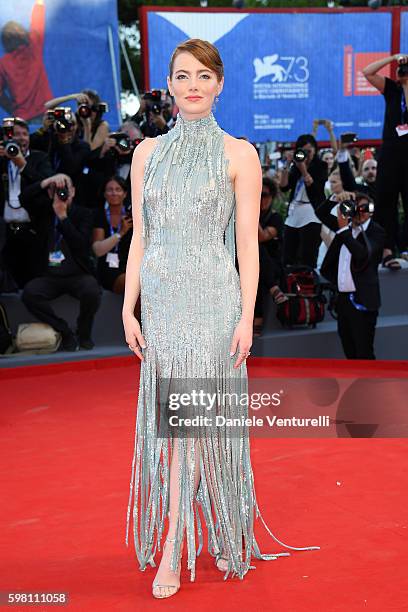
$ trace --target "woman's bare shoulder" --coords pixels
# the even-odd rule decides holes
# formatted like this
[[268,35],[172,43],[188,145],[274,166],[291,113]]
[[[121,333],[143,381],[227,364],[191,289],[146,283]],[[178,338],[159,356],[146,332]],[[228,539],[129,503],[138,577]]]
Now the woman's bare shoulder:
[[255,154],[257,157],[257,153],[255,147],[248,141],[242,138],[236,138],[226,133],[224,135],[224,141],[226,156],[232,159],[239,159],[251,157]]
[[139,163],[143,163],[152,152],[155,148],[158,142],[158,137],[145,137],[137,146],[134,152],[133,157],[133,161],[137,161]]

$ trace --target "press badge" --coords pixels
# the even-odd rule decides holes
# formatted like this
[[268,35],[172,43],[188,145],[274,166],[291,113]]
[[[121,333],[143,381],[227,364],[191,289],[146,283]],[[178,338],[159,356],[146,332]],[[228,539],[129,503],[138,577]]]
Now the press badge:
[[106,261],[108,264],[110,268],[119,268],[119,258],[118,253],[108,253],[106,256]]
[[49,265],[52,266],[59,266],[65,259],[65,257],[60,249],[49,253]]
[[408,135],[408,123],[400,125],[399,124],[396,128],[397,133],[399,137],[403,136]]

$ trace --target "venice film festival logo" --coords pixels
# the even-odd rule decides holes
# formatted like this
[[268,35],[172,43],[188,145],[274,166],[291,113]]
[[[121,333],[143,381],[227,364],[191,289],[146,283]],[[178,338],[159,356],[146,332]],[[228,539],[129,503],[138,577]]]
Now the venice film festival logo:
[[271,54],[262,58],[256,57],[253,61],[255,75],[253,79],[254,99],[279,99],[308,98],[309,94],[309,71],[308,58],[304,56],[279,56],[279,54]]

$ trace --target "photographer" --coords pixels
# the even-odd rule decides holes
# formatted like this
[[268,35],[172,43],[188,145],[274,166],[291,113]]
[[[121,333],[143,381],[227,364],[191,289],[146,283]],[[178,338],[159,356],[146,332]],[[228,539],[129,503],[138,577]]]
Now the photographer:
[[320,236],[321,224],[314,211],[314,207],[321,203],[325,199],[324,188],[328,175],[327,164],[317,157],[317,142],[311,134],[301,135],[297,140],[293,163],[289,167],[282,170],[280,187],[282,191],[290,191],[288,215],[285,222],[283,242],[283,265],[306,265],[316,268],[319,247],[321,240]]
[[[386,229],[386,241],[383,256],[383,265],[392,269],[400,269],[399,263],[395,259],[397,245],[402,252],[408,249],[408,236],[404,234],[399,242],[398,211],[398,200],[401,193],[403,203],[405,220],[408,215],[408,71],[408,56],[397,54],[370,64],[364,68],[363,73],[367,80],[384,96],[385,104],[385,111],[383,131],[383,141],[378,160],[378,166],[376,186],[377,193],[376,202],[376,220]],[[379,70],[393,61],[397,61],[396,81],[378,74]]]
[[141,100],[141,106],[135,118],[138,122],[141,130],[145,137],[155,137],[159,135],[167,133],[173,126],[173,102],[171,97],[168,92],[163,97],[162,90],[153,90],[144,93]]
[[107,121],[102,119],[103,115],[107,110],[107,105],[101,101],[100,97],[96,91],[92,90],[85,90],[76,94],[71,94],[50,100],[45,105],[48,111],[60,106],[71,100],[76,100],[78,107],[76,114],[80,122],[78,129],[78,136],[90,145],[92,151],[102,146],[109,132],[109,125]]
[[31,141],[32,145],[48,153],[54,173],[63,173],[70,176],[76,187],[86,166],[91,153],[89,145],[78,138],[78,123],[74,112],[68,107],[59,107],[47,112],[43,118],[43,126],[31,135]]
[[2,135],[0,142],[0,170],[1,174],[0,197],[0,213],[6,224],[6,243],[3,254],[5,263],[20,288],[38,273],[39,260],[38,255],[38,230],[21,200],[22,193],[35,182],[51,175],[52,171],[48,156],[44,152],[29,150],[29,129],[27,123],[18,117],[3,121]]
[[260,214],[258,231],[259,253],[259,281],[256,299],[254,315],[254,335],[259,336],[262,330],[263,320],[263,301],[268,293],[272,296],[276,304],[282,303],[288,299],[283,293],[280,287],[283,277],[283,267],[281,257],[281,249],[283,226],[283,220],[279,213],[274,209],[274,202],[278,193],[278,189],[274,181],[268,177],[263,177],[260,210]]
[[[143,135],[137,124],[131,121],[126,121],[120,126],[119,131],[109,134],[100,150],[99,158],[92,162],[91,169],[92,172],[97,172],[103,183],[111,176],[118,175],[122,177],[126,183],[126,196],[125,205],[129,206],[131,202],[130,193],[131,193],[130,174],[131,163],[134,150],[143,139]],[[100,193],[99,187],[96,193]]]
[[[56,175],[32,185],[30,196],[35,191],[42,197],[41,205],[37,207],[47,222],[45,235],[46,239],[42,253],[42,272],[40,276],[30,281],[24,288],[22,299],[29,311],[41,321],[50,325],[62,335],[61,349],[72,351],[77,350],[78,346],[90,350],[94,345],[91,336],[93,321],[101,299],[101,290],[96,280],[94,266],[91,257],[91,247],[93,216],[91,211],[73,204],[75,189],[71,179],[66,175]],[[80,310],[77,322],[76,337],[65,320],[56,315],[49,302],[63,294],[71,295],[80,301]]]
[[338,331],[345,355],[349,359],[375,359],[374,348],[375,329],[380,303],[380,292],[378,276],[378,266],[381,260],[385,237],[384,229],[371,219],[374,208],[373,202],[366,194],[344,192],[337,195],[336,199],[340,204],[337,211],[337,219],[332,215],[333,201],[328,199],[316,209],[316,214],[323,224],[330,228],[335,234],[321,267],[321,274],[337,287],[338,295],[336,307],[338,318]]
[[125,202],[127,185],[123,178],[119,176],[112,176],[106,183],[104,189],[105,204],[103,209],[99,209],[96,213],[93,234],[93,242],[92,247],[95,254],[98,258],[98,279],[104,289],[120,294],[124,294],[126,265],[132,237],[132,221],[131,212],[126,210],[124,203]]

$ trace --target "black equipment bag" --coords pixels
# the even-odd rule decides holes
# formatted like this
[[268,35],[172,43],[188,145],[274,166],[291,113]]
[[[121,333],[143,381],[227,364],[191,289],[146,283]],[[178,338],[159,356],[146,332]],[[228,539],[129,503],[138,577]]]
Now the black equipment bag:
[[306,266],[288,266],[285,270],[285,293],[289,300],[278,305],[277,310],[277,316],[283,327],[306,326],[313,327],[324,318],[326,298],[323,294],[317,275],[313,268]]

